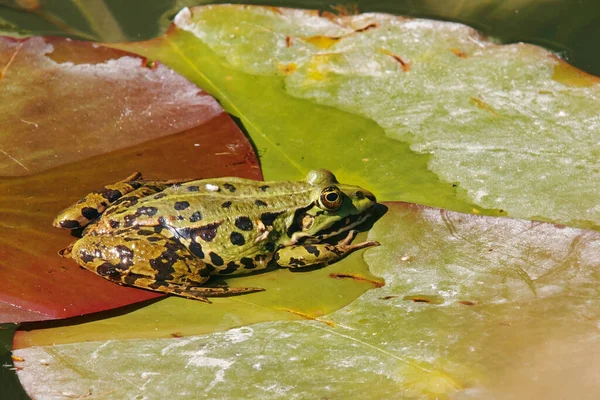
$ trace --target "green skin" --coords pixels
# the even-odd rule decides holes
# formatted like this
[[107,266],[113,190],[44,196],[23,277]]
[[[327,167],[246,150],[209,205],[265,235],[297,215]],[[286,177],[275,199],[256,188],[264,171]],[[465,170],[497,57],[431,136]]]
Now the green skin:
[[[310,171],[305,181],[293,182],[266,182],[237,178],[220,178],[189,181],[143,181],[139,173],[90,194],[58,215],[53,226],[69,229],[85,228],[82,237],[60,253],[66,257],[70,256],[83,267],[114,282],[206,301],[206,297],[262,291],[255,287],[202,287],[211,276],[247,273],[263,269],[275,264],[281,267],[293,268],[330,264],[359,249],[379,245],[371,241],[350,245],[355,233],[351,229],[369,217],[376,200],[373,194],[359,187],[339,184],[333,174],[326,170]],[[322,241],[347,230],[347,237],[334,245]]]

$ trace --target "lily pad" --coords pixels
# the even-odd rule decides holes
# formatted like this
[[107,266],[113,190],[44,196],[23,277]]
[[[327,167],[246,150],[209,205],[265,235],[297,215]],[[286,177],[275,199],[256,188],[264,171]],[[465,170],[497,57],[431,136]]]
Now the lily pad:
[[141,57],[94,44],[58,39],[35,38],[20,40],[1,38],[0,43],[0,59],[4,100],[0,106],[4,122],[0,138],[0,183],[0,277],[4,283],[0,296],[1,321],[14,322],[62,318],[113,308],[157,297],[156,293],[118,286],[81,269],[69,260],[62,259],[56,252],[73,240],[68,233],[52,227],[52,220],[59,211],[91,191],[124,178],[135,171],[142,171],[147,178],[164,179],[232,175],[260,179],[261,175],[253,150],[241,131],[213,98],[179,75],[160,64],[150,65]]
[[[597,330],[600,253],[600,233],[539,222],[471,215],[404,203],[388,203],[389,211],[368,234],[383,245],[363,254],[373,272],[384,277],[387,285],[367,292],[350,305],[326,316],[330,324],[319,321],[285,321],[261,323],[224,332],[186,338],[114,340],[21,349],[14,352],[25,360],[18,375],[32,397],[46,397],[60,390],[79,396],[89,393],[108,398],[113,390],[123,396],[163,396],[214,398],[364,397],[367,392],[371,398],[490,398],[530,392],[543,395],[570,388],[569,395],[598,396],[600,389],[589,366],[595,364],[600,346]],[[555,378],[568,372],[578,385],[562,386],[562,379]]]
[[[345,30],[325,18],[318,17],[316,12],[245,6],[206,6],[193,10],[210,13],[210,20],[196,25],[189,19],[190,11],[183,10],[176,19],[176,23],[165,35],[150,41],[109,45],[140,54],[165,63],[214,96],[229,113],[239,118],[248,132],[259,154],[262,170],[266,180],[285,180],[302,179],[310,169],[326,168],[335,172],[340,181],[354,183],[375,192],[378,199],[396,199],[441,205],[464,211],[471,211],[473,206],[457,197],[452,183],[442,182],[427,168],[428,156],[413,153],[405,143],[386,137],[384,130],[371,120],[334,108],[321,106],[315,102],[290,96],[285,86],[286,63],[271,61],[273,68],[269,71],[247,70],[239,65],[247,56],[245,52],[260,52],[259,45],[266,50],[272,47],[285,46],[285,35],[277,32],[285,24],[282,20],[278,26],[269,26],[271,15],[290,13],[292,22],[300,24],[306,19],[306,25],[299,28],[303,36],[320,33],[337,34]],[[214,37],[215,43],[208,43],[206,38],[196,36],[180,28],[186,22],[198,28],[222,30],[224,37]],[[256,26],[266,35],[257,39],[254,46],[241,38],[246,31],[227,33],[238,24],[246,29]],[[232,64],[220,54],[220,50],[232,51],[227,47],[231,38],[244,43],[237,54],[231,55],[237,62]],[[287,49],[289,57],[303,54],[303,50]],[[283,37],[283,44],[274,44],[271,34]],[[258,12],[259,22],[251,19]],[[330,151],[341,148],[345,151]],[[267,19],[260,19],[264,13]]]
[[222,111],[217,102],[194,85],[165,66],[148,64],[144,58],[125,52],[89,43],[69,40],[38,37],[20,40],[0,37],[0,61],[2,84],[5,100],[0,105],[4,123],[0,140],[0,175],[5,176],[29,175],[62,165],[136,145],[155,138],[167,136],[190,129],[208,122]]
[[375,14],[340,17],[302,10],[224,5],[185,9],[175,18],[175,26],[166,35],[155,40],[118,46],[166,62],[218,98],[228,111],[240,117],[259,150],[265,178],[298,176],[315,165],[339,169],[342,180],[354,181],[372,189],[381,199],[409,201],[457,210],[486,209],[518,217],[559,221],[579,226],[595,226],[600,219],[597,187],[588,183],[600,178],[596,132],[600,122],[600,86],[598,79],[568,67],[552,53],[529,44],[498,45],[464,25]]

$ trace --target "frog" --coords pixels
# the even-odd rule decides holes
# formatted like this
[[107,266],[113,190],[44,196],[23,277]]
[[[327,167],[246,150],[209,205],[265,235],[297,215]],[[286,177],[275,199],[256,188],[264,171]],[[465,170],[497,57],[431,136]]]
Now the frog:
[[214,277],[253,273],[271,268],[309,269],[322,267],[338,261],[357,250],[380,245],[375,240],[352,244],[357,232],[355,228],[371,217],[377,201],[373,193],[358,186],[341,184],[330,170],[316,169],[310,171],[303,181],[260,181],[237,177],[167,180],[146,180],[137,172],[120,181],[90,193],[58,214],[53,223],[55,227],[79,232],[80,237],[58,253],[64,257],[71,258],[82,267],[112,282],[208,302],[210,297],[233,295],[262,291],[261,287],[231,287],[224,285],[211,286],[209,280]]

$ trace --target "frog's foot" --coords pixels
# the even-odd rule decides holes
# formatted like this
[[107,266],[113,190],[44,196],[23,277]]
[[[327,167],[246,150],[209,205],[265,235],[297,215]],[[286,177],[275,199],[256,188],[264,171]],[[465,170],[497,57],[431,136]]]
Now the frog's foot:
[[348,254],[352,252],[357,250],[374,246],[378,246],[381,244],[376,241],[368,241],[360,243],[355,244],[351,244],[357,234],[357,230],[351,230],[346,237],[335,246],[338,250],[345,254]]

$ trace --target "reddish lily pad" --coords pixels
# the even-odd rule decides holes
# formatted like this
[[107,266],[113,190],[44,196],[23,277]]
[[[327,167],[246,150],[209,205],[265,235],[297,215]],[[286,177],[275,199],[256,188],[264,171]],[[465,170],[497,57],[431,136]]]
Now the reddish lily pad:
[[147,66],[145,58],[93,44],[59,39],[33,38],[21,41],[4,38],[0,40],[1,83],[5,96],[0,108],[4,122],[0,138],[0,175],[9,176],[0,180],[0,274],[4,286],[0,294],[0,322],[15,322],[62,318],[109,309],[157,297],[155,293],[132,288],[123,288],[95,276],[56,254],[73,239],[67,232],[51,227],[52,220],[58,212],[90,191],[139,171],[147,178],[194,178],[230,175],[261,179],[261,173],[252,147],[239,129],[213,98],[191,83],[162,65]]
[[36,37],[24,40],[0,38],[0,74],[3,96],[0,107],[3,123],[0,139],[0,176],[14,176],[27,175],[141,143],[157,137],[167,136],[200,125],[222,112],[217,102],[187,80],[165,66],[154,64],[150,67],[144,58],[94,44],[68,40]]

